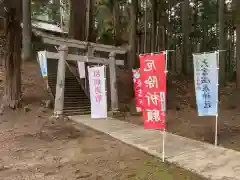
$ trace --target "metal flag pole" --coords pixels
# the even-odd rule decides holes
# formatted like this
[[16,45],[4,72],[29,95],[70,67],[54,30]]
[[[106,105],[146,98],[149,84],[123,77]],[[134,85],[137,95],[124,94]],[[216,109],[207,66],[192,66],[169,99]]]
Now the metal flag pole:
[[[219,102],[218,100],[219,96],[216,101],[216,110],[217,114],[216,112],[215,125],[215,143],[214,143],[216,147],[218,144],[218,106]],[[219,92],[219,78],[218,80],[219,72],[219,50],[215,52],[217,56],[217,82],[216,87],[218,90]]]
[[[166,132],[165,128],[162,132],[162,161],[165,162],[165,142]],[[165,50],[164,52],[166,60],[165,61],[165,71],[164,71],[166,75],[167,78],[168,68],[167,69],[168,64],[168,50]],[[166,104],[166,95],[165,93],[164,102],[165,100],[164,106],[164,110],[166,114],[166,107],[167,109]],[[166,119],[165,120],[166,122]]]
[[165,162],[165,128],[162,132],[162,162]]
[[[108,109],[108,105],[107,96],[107,68],[105,64],[104,66],[104,76],[105,90],[106,104],[106,109]],[[108,113],[107,114],[106,120],[110,119],[109,118]],[[108,110],[106,111],[108,112]]]
[[[166,130],[165,128],[162,132],[162,161],[165,162],[165,144],[166,134]],[[165,71],[164,71],[166,75],[166,79],[167,79],[168,67],[168,57],[169,59],[168,54],[169,52],[173,52],[175,50],[166,50],[162,52],[166,55],[165,56],[166,60],[164,61],[166,62],[165,65]],[[164,110],[166,114],[167,105],[165,104],[167,104],[166,101],[166,95],[165,93],[164,100]],[[166,122],[166,117],[165,120]]]
[[217,146],[218,142],[218,135],[217,137],[218,131],[218,114],[217,113],[216,118],[215,122],[216,120],[215,125],[215,146]]

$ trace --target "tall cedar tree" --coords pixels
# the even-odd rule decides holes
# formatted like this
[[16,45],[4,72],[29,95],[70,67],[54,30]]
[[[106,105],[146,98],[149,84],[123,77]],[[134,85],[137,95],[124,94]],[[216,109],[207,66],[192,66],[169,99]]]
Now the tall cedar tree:
[[5,24],[6,42],[7,40],[6,52],[4,60],[5,77],[4,82],[4,92],[3,101],[4,105],[9,107],[13,109],[17,108],[20,104],[21,96],[21,45],[22,39],[21,35],[22,29],[21,30],[22,5],[22,1],[20,0],[7,0],[4,5],[5,5],[6,25]]

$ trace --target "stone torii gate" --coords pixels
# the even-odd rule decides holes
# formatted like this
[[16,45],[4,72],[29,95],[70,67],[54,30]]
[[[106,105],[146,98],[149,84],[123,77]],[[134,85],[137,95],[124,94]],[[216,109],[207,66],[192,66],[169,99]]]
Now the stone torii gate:
[[[43,43],[60,46],[58,49],[58,53],[50,52],[46,52],[47,58],[54,59],[59,59],[58,64],[57,76],[56,91],[55,99],[54,114],[56,116],[62,115],[64,106],[64,98],[65,78],[66,60],[75,61],[87,62],[89,63],[104,64],[109,66],[110,74],[110,89],[111,97],[110,95],[111,101],[111,111],[114,112],[118,111],[119,107],[117,88],[116,75],[116,65],[120,66],[124,66],[124,59],[116,59],[116,54],[127,54],[127,48],[121,48],[113,46],[99,44],[79,41],[71,39],[57,37],[48,35],[40,31],[34,30],[35,35],[42,37]],[[84,50],[87,52],[85,55],[77,55],[68,53],[68,47]],[[109,58],[95,57],[94,52],[96,51],[106,52],[109,53]]]

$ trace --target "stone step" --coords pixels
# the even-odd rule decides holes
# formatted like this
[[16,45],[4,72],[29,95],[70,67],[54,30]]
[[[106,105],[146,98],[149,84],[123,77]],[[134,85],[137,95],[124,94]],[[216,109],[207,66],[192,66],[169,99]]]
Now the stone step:
[[[82,89],[77,78],[67,67],[66,70],[65,78],[64,101],[64,108],[63,113],[66,115],[80,115],[89,114],[91,113],[91,109],[90,100]],[[48,64],[49,68],[48,69],[48,84],[51,89],[52,94],[55,95],[56,91],[57,73],[57,61]]]
[[86,97],[81,97],[77,96],[75,97],[71,97],[65,96],[65,102],[72,102],[70,101],[77,102],[90,102],[90,99]]
[[91,110],[85,111],[70,110],[69,110],[63,110],[63,114],[65,115],[69,115],[67,116],[72,115],[84,115],[91,114]]
[[76,90],[83,91],[81,87],[81,85],[80,87],[78,83],[76,86],[71,85],[73,86],[67,86],[65,83],[65,90]]
[[78,104],[82,105],[86,104],[90,104],[90,101],[87,99],[78,99],[74,100],[74,99],[65,98],[64,100],[64,104],[66,105],[73,104]]
[[76,102],[74,103],[64,103],[64,107],[68,108],[73,107],[89,107],[90,105],[90,103],[85,103],[81,102],[77,103]]
[[85,93],[81,90],[76,90],[72,89],[74,90],[65,89],[64,92],[65,96],[68,96],[69,94],[70,97],[75,96],[79,96],[83,95],[85,97],[86,96],[87,97]]
[[75,100],[71,99],[64,99],[64,103],[65,105],[78,104],[76,105],[80,104],[81,105],[90,104],[90,101],[86,99],[79,99]]
[[86,94],[74,94],[70,95],[65,93],[64,99],[65,97],[65,99],[78,100],[88,100],[90,99],[86,96],[84,95]]
[[89,100],[88,96],[83,92],[79,92],[75,91],[77,92],[70,91],[66,92],[65,90],[64,95],[65,98],[74,99],[86,99],[87,100],[88,99]]
[[83,106],[67,106],[63,108],[66,110],[84,110],[82,111],[86,110],[90,110],[91,108],[91,106],[89,105],[85,105]]
[[64,94],[64,98],[74,100],[74,99],[85,100],[89,100],[87,96],[84,95],[86,94],[70,94],[72,95],[65,93]]

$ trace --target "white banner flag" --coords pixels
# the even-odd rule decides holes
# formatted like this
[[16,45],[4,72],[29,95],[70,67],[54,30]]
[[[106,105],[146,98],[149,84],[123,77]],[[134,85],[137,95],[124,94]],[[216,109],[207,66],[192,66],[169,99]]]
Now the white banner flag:
[[107,100],[106,93],[105,66],[97,66],[93,67],[88,67],[89,79],[90,96],[91,102],[91,118],[95,119],[102,118],[107,118]]
[[40,65],[41,71],[43,78],[47,78],[48,74],[47,73],[47,62],[46,51],[39,51],[38,54],[38,61]]
[[85,78],[85,62],[81,62],[79,61],[77,62],[78,66],[78,70],[80,78]]
[[199,116],[216,116],[218,113],[218,56],[217,52],[213,52],[215,53],[194,54],[193,56],[194,64],[194,76],[195,82],[196,100],[198,111]]

